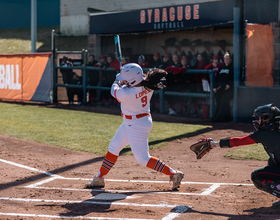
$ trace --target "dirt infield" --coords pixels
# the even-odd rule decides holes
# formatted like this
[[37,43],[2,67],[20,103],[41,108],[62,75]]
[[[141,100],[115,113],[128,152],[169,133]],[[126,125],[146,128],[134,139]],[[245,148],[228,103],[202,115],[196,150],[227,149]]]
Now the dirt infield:
[[[171,191],[171,185],[168,181],[168,177],[162,174],[141,166],[136,161],[132,155],[120,156],[116,164],[108,175],[105,188],[93,190],[84,188],[84,183],[97,173],[102,162],[103,156],[69,150],[58,147],[0,135],[0,219],[53,219],[57,218],[74,219],[176,219],[219,219],[241,220],[246,219],[264,219],[269,220],[280,219],[280,209],[275,209],[270,205],[278,199],[255,188],[250,179],[251,172],[255,169],[266,165],[265,161],[233,160],[221,156],[233,149],[214,149],[201,160],[196,160],[194,153],[189,150],[189,146],[204,135],[217,140],[224,137],[243,136],[253,131],[253,126],[249,124],[231,122],[229,123],[214,123],[212,129],[208,129],[205,133],[171,142],[166,146],[159,149],[150,151],[151,155],[159,158],[175,169],[181,170],[185,175],[181,188],[177,191]],[[153,114],[153,120],[176,122],[210,124],[208,120],[191,119],[157,114]],[[104,113],[104,109],[84,107],[71,107],[77,110],[95,111]],[[118,110],[106,109],[110,114],[119,114]]]

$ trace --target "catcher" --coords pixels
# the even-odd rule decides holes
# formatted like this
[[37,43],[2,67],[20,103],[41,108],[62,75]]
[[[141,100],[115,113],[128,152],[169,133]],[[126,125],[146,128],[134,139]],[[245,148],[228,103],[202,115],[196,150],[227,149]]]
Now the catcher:
[[[279,127],[280,115],[280,111],[275,105],[271,104],[267,104],[256,108],[253,113],[253,117],[257,119],[252,122],[256,130],[256,131],[244,137],[238,137],[226,138],[219,140],[221,141],[216,142],[209,138],[204,139],[197,143],[192,145],[190,149],[196,153],[197,159],[201,159],[204,155],[212,149],[216,147],[226,148],[244,145],[248,145],[257,143],[261,143],[269,156],[269,158],[267,166],[258,169],[252,172],[251,178],[255,186],[259,189],[280,198],[280,131]],[[280,208],[280,201],[272,203],[275,208]]]

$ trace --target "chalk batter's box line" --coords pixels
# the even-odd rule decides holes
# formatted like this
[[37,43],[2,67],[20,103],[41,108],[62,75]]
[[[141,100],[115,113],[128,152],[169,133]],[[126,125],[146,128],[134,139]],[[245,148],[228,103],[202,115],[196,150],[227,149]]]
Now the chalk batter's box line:
[[[37,217],[44,218],[49,218],[47,219],[54,218],[62,218],[81,219],[86,219],[105,220],[154,220],[152,219],[147,219],[129,218],[120,218],[102,217],[98,217],[80,216],[76,216],[52,215],[33,214],[19,213],[4,213],[0,212],[0,217],[1,215],[8,216],[27,217],[32,217],[39,218]],[[173,212],[162,218],[162,220],[172,220],[177,217],[181,214],[187,211],[192,206],[177,206],[173,208],[174,210]]]
[[[121,205],[128,206],[126,205],[143,206],[145,207],[150,206],[157,207],[161,208],[172,207],[176,210],[175,211],[174,213],[170,213],[161,220],[171,220],[177,217],[188,209],[192,207],[188,206],[181,206],[161,204],[157,205],[149,204],[141,204],[125,203],[121,203],[113,202],[108,204]],[[58,175],[48,172],[27,166],[16,163],[2,159],[0,159],[0,162],[6,163],[15,166],[29,170],[37,172],[42,173],[48,176],[51,176],[51,178],[27,186],[27,188],[32,188],[45,183],[50,182],[56,179],[76,179],[81,180],[81,178],[65,178],[59,175]],[[104,219],[117,220],[121,219],[124,220],[128,220],[131,218],[117,218],[97,217],[93,217],[71,216],[58,216],[46,215],[34,214],[12,213],[0,213],[0,215],[13,216],[37,217],[48,218],[64,218],[71,217],[69,218],[88,219]],[[51,202],[76,203],[80,201],[58,200],[40,200],[36,199],[16,198],[10,198],[0,197],[0,200],[26,201],[33,202]],[[98,204],[102,205],[107,204],[106,202],[86,201],[81,201],[84,203]],[[111,180],[106,180],[109,181]]]
[[[2,159],[0,159],[0,162],[6,163],[15,166],[44,174],[48,176],[51,176],[51,178],[32,184],[28,186],[25,187],[30,188],[34,188],[39,186],[45,183],[50,182],[56,179],[61,179],[80,180],[89,180],[91,179],[75,178],[67,178],[48,172],[34,168],[20,164]],[[188,195],[209,195],[215,190],[222,185],[254,185],[252,184],[244,184],[224,183],[214,183],[196,182],[183,182],[180,184],[210,184],[211,186],[205,190],[200,194],[185,194]],[[105,181],[123,182],[127,182],[146,183],[168,183],[168,181],[154,181],[134,180],[118,180],[106,179]],[[162,193],[172,193],[170,192],[159,192]],[[181,193],[175,193],[178,194],[183,194]]]
[[[218,188],[223,185],[238,185],[253,186],[253,184],[246,184],[224,183],[216,183],[196,182],[183,182],[180,184],[198,184],[211,185],[201,193],[193,193],[171,192],[149,191],[140,191],[118,190],[110,190],[88,189],[80,189],[68,188],[46,187],[40,186],[40,185],[53,181],[57,179],[72,180],[86,180],[88,181],[92,179],[76,178],[67,178],[65,177],[61,178],[57,176],[55,176],[45,180],[41,181],[31,185],[25,186],[26,188],[30,188],[54,190],[76,191],[87,191],[104,192],[108,192],[129,193],[141,193],[145,194],[145,193],[166,194],[188,195],[203,196],[207,196],[209,195]],[[143,183],[170,183],[167,181],[159,181],[137,180],[123,180],[107,179],[104,181],[112,182]]]
[[[175,210],[171,213],[170,213],[161,219],[163,220],[172,220],[188,210],[192,206],[179,205],[157,204],[151,204],[133,203],[111,202],[105,202],[86,200],[86,201],[64,200],[59,200],[37,199],[17,198],[5,197],[0,197],[0,200],[24,202],[47,203],[58,203],[75,204],[73,203],[82,204],[90,204],[101,205],[128,206],[133,207],[158,208],[164,208],[173,209]],[[11,215],[35,217],[59,217],[57,216],[51,216],[35,214],[30,215],[19,213],[0,213],[0,217],[2,215]],[[96,217],[91,217],[73,216],[73,218],[86,219],[101,219],[128,220],[132,220],[129,218],[118,218]],[[136,219],[139,220],[141,219]]]
[[17,213],[0,213],[0,216],[13,216],[20,217],[41,218],[54,219],[52,218],[65,219],[83,219],[100,220],[154,220],[152,219],[146,219],[128,218],[121,218],[99,217],[95,217],[77,216],[72,216],[54,215],[49,215],[35,214]]

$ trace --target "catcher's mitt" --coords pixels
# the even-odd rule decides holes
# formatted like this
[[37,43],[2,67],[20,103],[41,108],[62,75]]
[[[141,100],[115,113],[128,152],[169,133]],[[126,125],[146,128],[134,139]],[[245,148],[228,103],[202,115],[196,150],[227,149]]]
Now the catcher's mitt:
[[200,159],[207,153],[212,149],[210,142],[212,141],[212,138],[205,138],[203,139],[202,139],[198,142],[190,146],[190,149],[194,152],[196,153],[197,157],[197,159]]

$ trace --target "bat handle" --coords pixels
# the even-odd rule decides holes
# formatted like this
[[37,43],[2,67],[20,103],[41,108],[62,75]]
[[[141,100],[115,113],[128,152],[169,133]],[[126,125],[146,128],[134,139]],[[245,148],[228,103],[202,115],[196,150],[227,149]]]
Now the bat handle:
[[120,71],[122,68],[121,60],[118,60],[120,67]]

